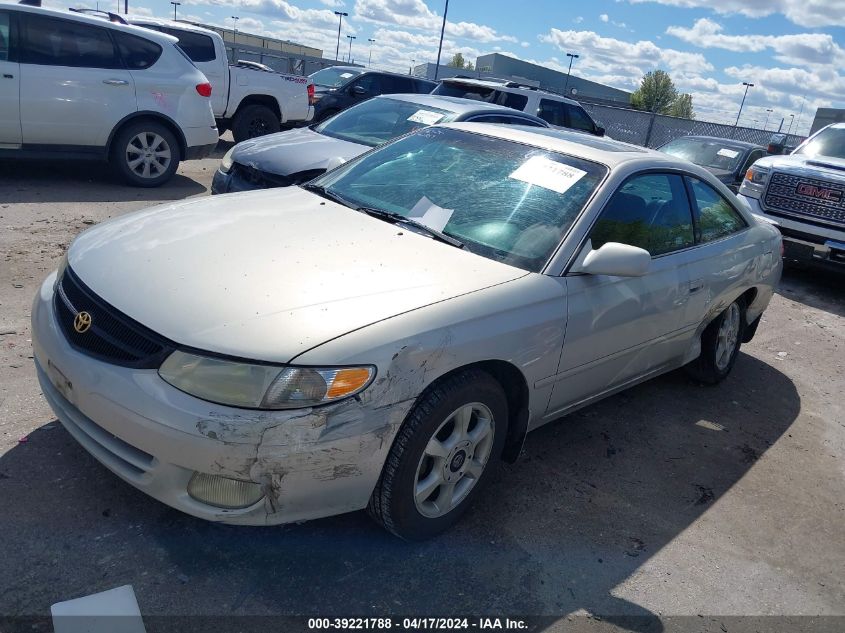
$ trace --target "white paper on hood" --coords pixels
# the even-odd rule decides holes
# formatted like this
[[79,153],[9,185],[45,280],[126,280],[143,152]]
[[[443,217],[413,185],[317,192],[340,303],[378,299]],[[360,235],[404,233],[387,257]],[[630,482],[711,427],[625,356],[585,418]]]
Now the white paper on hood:
[[421,123],[425,125],[433,125],[439,122],[444,116],[444,114],[439,113],[422,109],[420,109],[406,119],[409,121]]
[[529,184],[536,185],[563,194],[581,179],[587,172],[571,166],[551,160],[542,156],[536,156],[531,158],[509,175],[509,177]]
[[454,211],[453,209],[447,209],[440,207],[424,196],[418,202],[410,211],[407,217],[416,221],[436,231],[442,231],[449,221]]
[[56,603],[51,606],[54,633],[145,633],[145,628],[135,594],[131,585],[125,585],[114,589],[67,601]]
[[354,76],[354,74],[352,73],[347,72],[345,73],[341,73],[340,76],[342,78],[348,78]]
[[731,150],[726,148],[722,148],[718,150],[717,155],[729,158],[735,158],[739,155],[739,151]]

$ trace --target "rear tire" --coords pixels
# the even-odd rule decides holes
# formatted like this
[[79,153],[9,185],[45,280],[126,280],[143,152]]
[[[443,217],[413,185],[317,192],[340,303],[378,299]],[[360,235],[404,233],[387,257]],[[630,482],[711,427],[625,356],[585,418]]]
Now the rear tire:
[[487,373],[477,370],[469,370],[454,375],[431,387],[419,398],[397,434],[368,507],[369,514],[393,534],[407,540],[423,540],[438,534],[456,523],[497,469],[507,433],[508,415],[507,399],[499,383]]
[[232,121],[231,128],[235,143],[269,134],[279,132],[281,128],[280,119],[272,109],[266,106],[257,104],[249,105],[239,109]]
[[685,366],[685,370],[693,379],[706,384],[717,384],[727,377],[734,365],[740,349],[746,326],[744,313],[745,309],[744,303],[741,299],[737,299],[728,306],[714,321],[710,323],[701,335],[701,353],[698,358]]
[[112,142],[111,153],[111,164],[119,176],[130,185],[141,187],[158,187],[170,180],[177,170],[181,157],[180,146],[174,134],[162,124],[151,120],[142,120],[135,122],[131,122],[119,130]]

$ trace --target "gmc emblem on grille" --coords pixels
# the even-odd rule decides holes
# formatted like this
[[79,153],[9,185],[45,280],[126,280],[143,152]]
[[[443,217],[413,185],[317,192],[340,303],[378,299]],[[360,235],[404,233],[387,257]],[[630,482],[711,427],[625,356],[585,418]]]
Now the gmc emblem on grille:
[[801,195],[823,200],[839,203],[842,197],[842,191],[820,187],[805,183],[800,183],[796,189],[796,193]]

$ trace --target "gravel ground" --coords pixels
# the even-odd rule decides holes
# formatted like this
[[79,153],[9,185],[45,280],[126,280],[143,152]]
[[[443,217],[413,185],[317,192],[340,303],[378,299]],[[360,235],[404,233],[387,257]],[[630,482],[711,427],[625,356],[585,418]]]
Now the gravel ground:
[[[611,616],[845,615],[845,426],[843,358],[845,354],[845,278],[826,273],[788,270],[754,341],[744,347],[731,378],[715,388],[695,386],[678,373],[661,377],[547,426],[529,436],[522,460],[507,467],[456,529],[431,542],[407,545],[385,534],[361,512],[287,527],[247,528],[208,524],[163,506],[114,477],[76,444],[55,420],[39,391],[31,358],[29,311],[37,286],[59,260],[71,239],[88,225],[162,201],[207,195],[214,168],[228,144],[222,141],[215,158],[183,165],[172,183],[158,190],[129,189],[115,182],[100,165],[0,162],[0,517],[0,616],[44,616],[55,602],[132,583],[145,616],[191,614],[218,616],[289,614],[330,615],[512,614],[561,616],[586,612]],[[31,630],[50,630],[36,621]]]

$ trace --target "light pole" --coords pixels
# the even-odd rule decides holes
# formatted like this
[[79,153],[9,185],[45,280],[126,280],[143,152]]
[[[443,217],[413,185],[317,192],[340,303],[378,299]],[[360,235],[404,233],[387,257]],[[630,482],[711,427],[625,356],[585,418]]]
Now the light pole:
[[233,44],[237,43],[236,42],[237,30],[237,23],[240,18],[237,16],[231,16],[231,17],[234,21],[233,40]]
[[437,81],[440,61],[442,49],[443,39],[444,35],[448,9],[449,0],[446,0],[441,30],[437,59],[436,63],[434,76],[434,80]]
[[799,134],[798,130],[800,125],[800,121],[803,111],[804,103],[806,98],[805,94],[802,98],[801,108],[800,108],[798,117],[796,121],[796,134]]
[[347,62],[351,64],[351,57],[352,41],[357,38],[355,37],[357,36],[349,35],[345,36],[349,39],[349,50]]
[[376,40],[372,38],[368,38],[369,46],[368,67],[371,65],[372,49],[372,45]]
[[348,13],[344,12],[334,11],[335,15],[339,16],[339,22],[337,38],[336,57],[336,61],[338,60],[339,52],[339,46],[341,31],[342,20],[344,16],[348,16]]
[[737,127],[741,114],[747,94],[749,88],[754,87],[754,83],[743,82],[745,89],[744,95],[741,103],[736,121],[734,127]]
[[172,4],[174,8],[174,22],[177,18],[177,7],[181,5],[181,2],[175,1],[171,1],[170,4]]
[[411,59],[411,65],[409,68],[409,75],[412,75],[412,71],[415,64],[416,59]]
[[767,114],[766,117],[763,129],[766,130],[768,119],[770,115],[773,111],[773,109],[766,109]]
[[579,54],[567,53],[567,57],[569,57],[569,67],[565,83],[564,94],[568,93],[567,92],[571,71],[572,66],[574,59],[579,57]]
[[794,119],[795,115],[794,114],[790,114],[790,123],[786,134],[789,136]]

